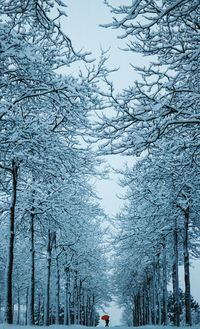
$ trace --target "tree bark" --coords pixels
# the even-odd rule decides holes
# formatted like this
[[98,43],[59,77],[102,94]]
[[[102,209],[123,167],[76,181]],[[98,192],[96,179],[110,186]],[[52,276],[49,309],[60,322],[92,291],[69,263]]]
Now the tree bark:
[[93,295],[92,299],[92,303],[91,316],[91,326],[95,327],[95,296]]
[[84,324],[86,327],[87,323],[87,295],[85,290],[83,296],[85,297],[83,297],[84,311]]
[[77,290],[76,277],[75,279],[75,284],[73,290],[74,288],[73,295],[74,310],[74,324],[77,324]]
[[50,230],[48,230],[47,250],[47,269],[46,288],[45,296],[44,313],[44,324],[45,326],[49,326],[50,322],[50,286],[51,268],[51,256],[52,246],[55,238],[55,234],[50,232]]
[[138,319],[137,304],[137,295],[135,295],[134,298],[134,311],[133,322],[134,320],[133,325],[134,326],[138,326]]
[[19,167],[16,160],[12,160],[12,167],[11,171],[12,177],[12,194],[11,199],[10,214],[9,231],[9,235],[8,256],[6,270],[6,277],[5,298],[5,322],[9,324],[13,324],[13,311],[12,290],[12,281],[13,273],[14,251],[14,244],[15,232],[14,234],[15,226],[15,212],[17,196],[17,179],[18,171]]
[[151,315],[152,311],[151,309],[152,303],[152,276],[150,276],[148,272],[147,270],[146,277],[146,324],[151,325],[152,325],[152,313]]
[[60,321],[59,320],[60,304],[60,276],[59,263],[58,254],[56,257],[56,276],[57,274],[56,281],[56,311],[55,320],[55,324],[59,324]]
[[89,326],[90,326],[90,298],[87,294],[87,321],[86,325]]
[[189,206],[184,212],[185,217],[184,220],[184,239],[183,243],[184,255],[184,269],[185,289],[185,319],[186,325],[192,326],[191,307],[191,302],[190,283],[190,276],[189,257],[188,237],[189,219]]
[[153,283],[152,281],[153,285],[153,324],[156,325],[157,316],[156,312],[157,314],[156,309],[156,265],[155,260],[154,258],[153,267]]
[[20,322],[20,289],[18,289],[17,292],[17,306],[18,304],[17,309],[17,323],[19,326]]
[[68,266],[65,270],[66,277],[66,281],[65,296],[65,300],[64,317],[64,324],[67,325],[71,325],[71,321],[70,306],[70,270]]
[[142,313],[143,319],[142,324],[145,325],[146,325],[147,321],[146,323],[146,308],[147,304],[146,291],[146,282],[144,282],[142,294],[142,303],[143,301],[142,306]]
[[77,292],[78,304],[78,324],[81,324],[81,310],[82,304],[81,306],[82,299],[81,301],[82,293],[82,284],[81,280],[79,280],[78,291],[77,289],[78,294]]
[[157,317],[158,319],[157,324],[160,325],[161,325],[161,320],[162,322],[161,315],[161,291],[160,286],[161,288],[160,267],[160,253],[157,254],[156,266],[157,272],[156,270],[157,274],[156,277],[157,299],[158,313],[158,317]]
[[39,327],[40,323],[40,319],[41,305],[41,296],[39,292],[38,297],[38,305],[37,310],[38,308],[37,315],[37,324]]
[[139,326],[143,325],[142,324],[142,304],[141,295],[141,291],[139,291],[138,296],[138,303],[139,317]]
[[27,286],[26,291],[26,302],[24,303],[26,303],[25,318],[25,325],[27,325],[28,321],[28,290],[29,290]]
[[0,320],[2,323],[2,303],[1,294],[0,297]]
[[163,281],[163,308],[162,312],[163,316],[163,324],[166,326],[168,323],[167,306],[167,266],[166,249],[166,245],[165,236],[163,239],[163,246],[162,259]]
[[172,273],[173,287],[174,305],[174,325],[179,327],[180,325],[180,303],[179,288],[179,284],[178,265],[178,233],[177,220],[175,217],[174,226],[174,259]]
[[33,206],[31,210],[30,220],[30,224],[31,240],[31,250],[30,248],[31,256],[31,266],[30,287],[29,298],[28,317],[28,324],[30,325],[34,325],[35,321],[34,319],[35,317],[34,311],[35,297],[35,239],[34,234],[35,236],[34,223],[35,217],[34,210],[35,210]]
[[152,282],[151,278],[148,278],[148,286],[147,284],[148,290],[148,318],[147,322],[148,321],[147,323],[150,325],[152,325],[152,319],[151,300],[152,299],[151,296],[151,280]]

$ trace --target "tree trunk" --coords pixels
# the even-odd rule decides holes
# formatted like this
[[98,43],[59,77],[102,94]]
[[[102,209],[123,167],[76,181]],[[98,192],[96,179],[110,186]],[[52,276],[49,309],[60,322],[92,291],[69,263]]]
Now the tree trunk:
[[163,308],[162,312],[163,316],[163,324],[166,326],[168,323],[167,304],[167,271],[167,267],[166,250],[166,245],[165,238],[163,238],[163,255],[162,260],[163,278]]
[[67,322],[68,320],[67,315],[68,305],[68,301],[67,294],[68,296],[67,291],[67,280],[66,282],[66,286],[64,298],[64,325],[65,325],[69,324]]
[[71,321],[70,306],[70,271],[69,267],[65,269],[66,279],[65,297],[65,301],[64,316],[64,324],[67,325],[71,325]]
[[28,321],[28,286],[26,289],[26,302],[24,303],[26,303],[25,318],[25,325],[27,325]]
[[84,290],[82,286],[81,293],[81,325],[84,325],[84,304],[85,306],[84,299]]
[[58,254],[56,257],[56,276],[57,274],[56,281],[56,311],[55,320],[55,324],[59,324],[59,320],[60,304],[60,278],[59,263]]
[[70,291],[68,291],[67,296],[67,317],[68,325],[71,325],[71,320],[70,305]]
[[87,324],[85,325],[90,326],[90,298],[91,297],[87,296]]
[[92,308],[92,322],[91,324],[94,328],[95,326],[95,297],[93,294]]
[[156,325],[157,316],[156,311],[156,267],[155,260],[154,258],[153,267],[153,283],[152,281],[153,285],[153,324]]
[[86,327],[87,323],[87,295],[85,290],[84,292],[84,296],[83,294],[84,298],[84,303],[83,301],[84,305],[84,324]]
[[146,281],[143,286],[143,294],[142,303],[143,301],[142,306],[143,321],[143,325],[146,325],[147,321],[146,323],[146,316],[147,318],[146,311],[147,300],[146,295]]
[[178,265],[178,234],[177,219],[175,219],[174,226],[174,258],[172,274],[173,286],[174,305],[174,325],[179,327],[180,325],[180,305],[179,286]]
[[135,317],[136,323],[135,321],[135,326],[140,326],[141,317],[140,308],[140,293],[138,292],[135,299]]
[[50,322],[50,317],[49,319],[50,313],[50,285],[51,267],[51,259],[52,241],[52,235],[49,229],[48,231],[47,249],[47,269],[46,286],[45,298],[44,309],[44,324],[45,326],[49,326]]
[[18,304],[17,309],[17,323],[19,326],[20,322],[20,289],[18,289],[17,292],[17,306]]
[[191,302],[190,283],[190,275],[189,258],[188,237],[189,217],[189,208],[187,208],[184,212],[185,217],[184,220],[184,239],[183,243],[184,255],[184,269],[185,289],[185,317],[186,325],[192,326],[191,309]]
[[146,324],[151,325],[152,325],[152,315],[151,313],[152,309],[151,311],[152,301],[152,278],[149,274],[147,270],[146,283]]
[[138,324],[138,318],[137,313],[138,315],[137,308],[137,295],[135,295],[134,298],[134,306],[133,310],[134,308],[133,322],[133,326],[137,326]]
[[75,283],[73,294],[73,298],[74,308],[74,324],[77,324],[77,287]]
[[31,264],[30,287],[29,298],[28,317],[28,324],[30,325],[34,325],[35,321],[34,320],[35,316],[34,312],[35,296],[35,239],[34,234],[35,236],[34,223],[35,217],[34,210],[35,210],[33,206],[31,210],[30,220],[30,224],[31,240],[31,246],[30,250],[31,254]]
[[42,295],[38,294],[38,305],[37,310],[38,308],[37,315],[37,324],[39,327],[40,323],[40,319],[41,305],[41,296]]
[[141,290],[139,290],[138,295],[138,322],[139,324],[137,325],[142,326],[142,301],[141,294]]
[[81,322],[81,305],[82,289],[82,283],[80,279],[79,281],[78,292],[77,296],[78,300],[78,323],[80,326]]
[[152,325],[152,316],[151,301],[151,295],[149,290],[149,294],[148,309],[148,324],[151,325]]
[[156,284],[157,288],[157,296],[158,312],[158,319],[157,324],[160,325],[161,325],[162,319],[161,313],[162,315],[161,306],[161,291],[160,286],[161,288],[160,267],[160,253],[158,253],[157,256],[156,266],[157,268],[157,281],[156,279],[157,285]]
[[12,167],[11,171],[12,177],[12,193],[10,211],[9,235],[8,256],[6,270],[6,277],[5,298],[5,322],[9,324],[13,324],[13,311],[12,306],[13,308],[12,295],[12,280],[13,272],[14,250],[14,240],[15,234],[14,236],[15,224],[15,211],[17,195],[17,183],[18,165],[16,162],[16,160],[12,160]]
[[2,323],[2,303],[1,294],[0,297],[0,320]]

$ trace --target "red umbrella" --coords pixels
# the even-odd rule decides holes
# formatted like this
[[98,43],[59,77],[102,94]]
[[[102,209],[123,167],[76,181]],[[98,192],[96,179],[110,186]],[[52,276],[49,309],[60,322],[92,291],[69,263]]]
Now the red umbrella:
[[109,320],[109,315],[103,315],[101,318],[101,319],[107,321],[105,320]]

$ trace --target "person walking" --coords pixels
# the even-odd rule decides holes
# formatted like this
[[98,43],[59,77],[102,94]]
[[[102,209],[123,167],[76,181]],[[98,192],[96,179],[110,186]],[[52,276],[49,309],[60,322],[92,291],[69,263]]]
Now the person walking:
[[105,327],[109,327],[109,318],[105,320],[105,324],[106,322]]
[[109,327],[109,315],[105,314],[107,315],[104,315],[100,318],[105,321],[105,327]]

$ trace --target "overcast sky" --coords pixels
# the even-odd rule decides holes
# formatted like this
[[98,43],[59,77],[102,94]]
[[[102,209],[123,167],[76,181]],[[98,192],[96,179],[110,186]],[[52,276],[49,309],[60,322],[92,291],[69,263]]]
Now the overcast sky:
[[[66,18],[63,27],[66,33],[71,39],[76,50],[84,49],[86,51],[91,51],[93,55],[90,57],[95,58],[99,57],[101,46],[104,50],[110,48],[110,55],[109,64],[113,67],[120,67],[119,71],[113,74],[112,77],[116,89],[119,90],[132,84],[138,77],[137,75],[130,66],[130,62],[136,65],[144,65],[147,60],[139,55],[128,52],[121,51],[119,48],[125,48],[127,40],[116,39],[120,32],[112,29],[106,29],[99,26],[99,24],[108,23],[112,21],[112,15],[107,7],[104,5],[103,0],[67,0],[68,9],[67,10],[68,18]],[[97,186],[99,194],[102,199],[102,206],[107,213],[111,216],[115,215],[119,210],[122,205],[122,201],[117,199],[116,195],[123,192],[118,185],[116,175],[111,174],[111,180],[99,182]],[[200,262],[196,260],[195,265],[191,270],[192,296],[200,303],[200,287],[199,283],[200,269]],[[107,159],[111,166],[115,168],[121,168],[127,160],[127,158],[116,156],[109,156]],[[119,324],[121,315],[120,311],[115,305],[111,305],[110,309],[106,310],[111,313],[111,325]],[[130,3],[130,0],[113,0],[112,3],[116,5],[121,3],[122,4]],[[129,162],[133,160],[128,159]]]
[[[94,56],[91,57],[97,58],[100,53],[100,48],[106,49],[110,48],[110,60],[109,62],[112,67],[120,67],[120,71],[112,75],[116,88],[120,89],[132,83],[135,79],[134,71],[128,64],[133,61],[133,54],[127,52],[123,52],[117,48],[126,46],[126,41],[117,39],[117,35],[120,34],[119,31],[100,27],[99,24],[108,23],[112,21],[112,16],[108,8],[104,5],[103,0],[67,0],[68,8],[68,17],[65,24],[66,32],[71,38],[76,50],[82,48],[87,51],[91,51]],[[122,1],[114,0],[116,5]],[[128,0],[123,0],[123,3],[131,2]],[[139,58],[136,54],[135,58]]]
[[[84,49],[83,50],[92,52],[91,58],[98,58],[101,52],[101,48],[106,49],[110,48],[109,52],[110,56],[108,63],[111,67],[119,67],[119,71],[112,74],[111,79],[113,80],[116,90],[120,90],[133,83],[137,76],[129,64],[137,60],[137,63],[142,63],[142,59],[136,55],[118,49],[126,47],[126,40],[116,39],[120,32],[112,29],[103,28],[98,25],[102,24],[112,22],[112,16],[107,7],[103,2],[103,0],[67,0],[68,7],[67,11],[68,17],[65,21],[64,27],[65,31],[71,39],[76,50]],[[109,181],[98,182],[97,186],[99,193],[102,198],[102,205],[105,211],[111,216],[115,215],[118,211],[122,204],[121,200],[117,199],[116,194],[121,194],[123,192],[117,183],[117,176],[111,173]],[[122,168],[127,161],[132,163],[132,159],[126,157],[116,156],[110,156],[106,159],[112,167],[116,169]],[[118,0],[114,0],[116,5],[122,2]],[[123,0],[123,3],[128,3],[130,0]]]

